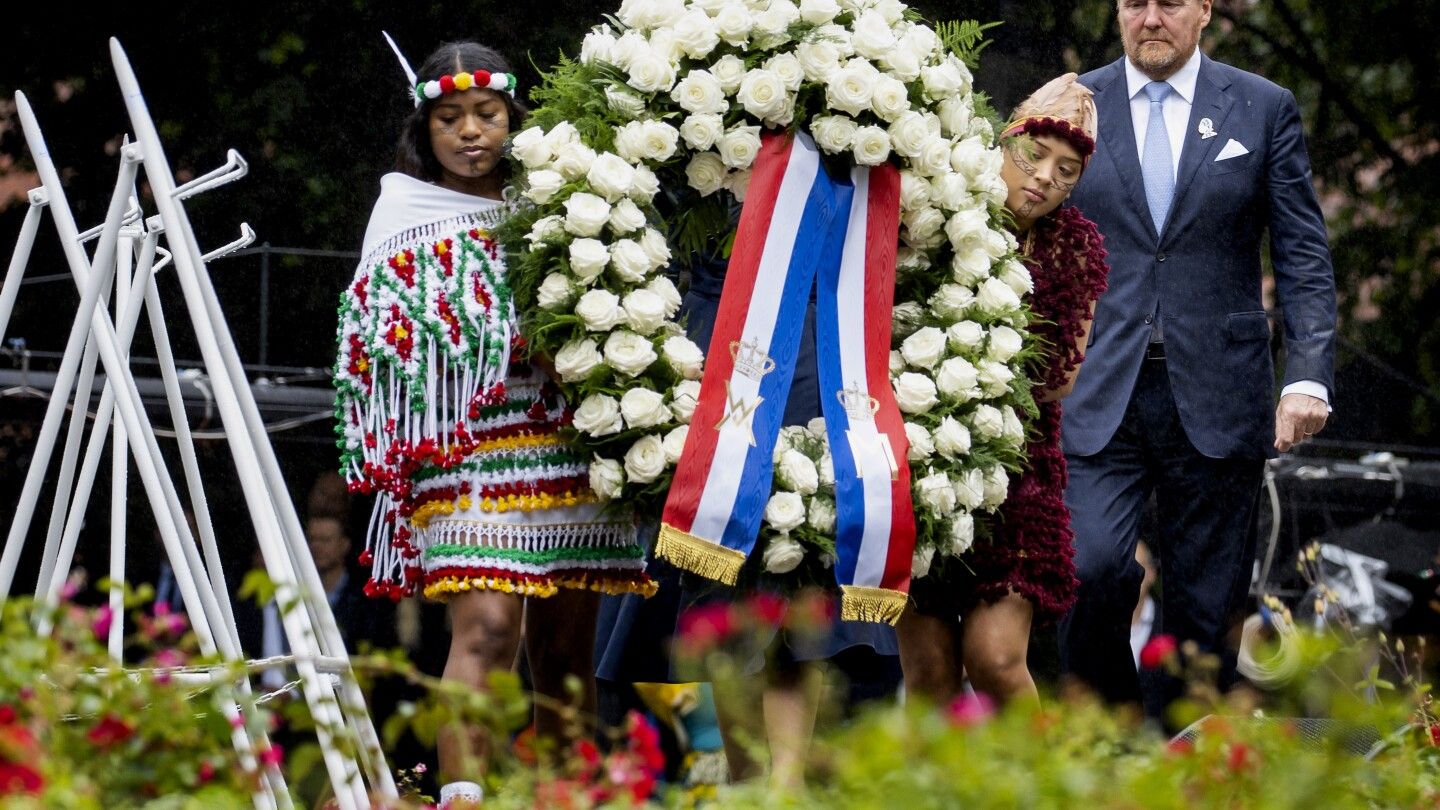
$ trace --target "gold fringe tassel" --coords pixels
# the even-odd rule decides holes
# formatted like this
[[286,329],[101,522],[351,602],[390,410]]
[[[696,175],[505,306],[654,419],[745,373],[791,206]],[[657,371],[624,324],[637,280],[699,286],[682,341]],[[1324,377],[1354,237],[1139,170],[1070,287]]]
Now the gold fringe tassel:
[[904,592],[880,588],[861,586],[846,585],[842,587],[841,618],[848,621],[882,622],[893,626],[897,624],[908,602],[908,595]]
[[655,550],[656,555],[682,569],[698,575],[730,585],[735,585],[745,558],[744,554],[696,536],[666,524],[662,524]]

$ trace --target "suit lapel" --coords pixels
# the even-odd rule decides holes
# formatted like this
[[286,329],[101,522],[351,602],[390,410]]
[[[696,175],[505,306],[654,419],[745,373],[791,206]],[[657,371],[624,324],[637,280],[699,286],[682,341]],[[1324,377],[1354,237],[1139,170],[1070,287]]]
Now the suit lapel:
[[[1165,226],[1166,234],[1173,233],[1182,220],[1184,210],[1182,203],[1201,165],[1213,159],[1212,154],[1226,139],[1224,125],[1235,101],[1226,91],[1230,82],[1217,71],[1209,58],[1202,55],[1190,119],[1184,136],[1175,192]],[[1199,131],[1199,122],[1205,118],[1211,118],[1218,136],[1203,140]]]
[[1097,88],[1096,101],[1101,137],[1136,214],[1140,216],[1152,238],[1158,239],[1151,220],[1143,186],[1141,166],[1136,144],[1124,67],[1124,57],[1113,63],[1106,84]]

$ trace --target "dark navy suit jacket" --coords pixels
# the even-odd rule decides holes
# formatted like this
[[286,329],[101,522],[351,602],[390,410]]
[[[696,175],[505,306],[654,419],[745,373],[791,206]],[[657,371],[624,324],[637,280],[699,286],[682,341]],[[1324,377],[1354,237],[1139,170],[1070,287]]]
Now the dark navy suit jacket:
[[[1163,234],[1156,234],[1147,205],[1129,105],[1124,58],[1081,77],[1080,82],[1094,91],[1099,118],[1098,148],[1071,200],[1102,232],[1111,267],[1108,290],[1099,299],[1085,361],[1071,396],[1065,400],[1062,436],[1066,453],[1084,456],[1100,452],[1112,438],[1125,413],[1151,333],[1150,317],[1160,303],[1170,386],[1188,439],[1203,455],[1217,458],[1273,456],[1275,378],[1268,348],[1269,328],[1261,297],[1261,246],[1267,229],[1279,305],[1283,311],[1286,355],[1283,383],[1313,379],[1333,391],[1335,288],[1324,223],[1313,187],[1298,108],[1291,92],[1260,77],[1202,56],[1189,124],[1185,133],[1173,201]],[[1250,153],[1218,162],[1214,159],[1232,138]],[[1210,117],[1216,136],[1204,139],[1198,130],[1201,119]]]

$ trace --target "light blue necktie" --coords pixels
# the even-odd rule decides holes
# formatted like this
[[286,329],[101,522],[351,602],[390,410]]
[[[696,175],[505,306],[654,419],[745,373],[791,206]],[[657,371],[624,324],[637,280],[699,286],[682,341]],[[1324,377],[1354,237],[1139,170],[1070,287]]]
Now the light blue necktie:
[[1152,81],[1143,88],[1150,101],[1148,122],[1142,158],[1142,174],[1148,206],[1157,234],[1161,233],[1173,199],[1175,180],[1171,146],[1163,114],[1163,102],[1173,89],[1168,83]]

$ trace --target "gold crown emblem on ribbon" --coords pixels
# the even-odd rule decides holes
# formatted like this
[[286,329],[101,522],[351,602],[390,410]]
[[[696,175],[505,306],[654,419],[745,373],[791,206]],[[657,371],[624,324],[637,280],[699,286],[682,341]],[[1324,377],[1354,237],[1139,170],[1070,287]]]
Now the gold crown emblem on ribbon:
[[730,342],[730,352],[733,362],[735,371],[754,380],[758,381],[765,375],[774,370],[776,364],[760,347],[757,340],[753,340],[743,342],[738,340]]
[[879,406],[878,400],[859,387],[858,383],[852,383],[852,386],[836,393],[837,398],[852,421],[870,421],[878,410]]

